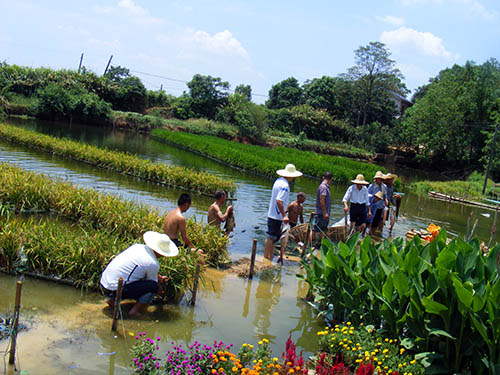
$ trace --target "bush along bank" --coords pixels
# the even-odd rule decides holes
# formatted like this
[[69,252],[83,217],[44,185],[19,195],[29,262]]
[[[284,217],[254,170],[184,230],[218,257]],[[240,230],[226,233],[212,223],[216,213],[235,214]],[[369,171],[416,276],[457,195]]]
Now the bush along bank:
[[378,170],[386,171],[381,167],[376,165],[356,161],[341,157],[317,154],[309,151],[301,151],[293,148],[277,147],[273,149],[255,145],[244,144],[225,140],[210,136],[201,136],[180,132],[174,132],[163,129],[155,129],[152,133],[155,138],[180,146],[189,150],[203,154],[233,166],[272,177],[276,175],[276,170],[281,169],[288,163],[293,163],[301,172],[314,177],[321,177],[325,171],[332,171],[334,182],[347,183],[360,173],[364,174],[369,180]]
[[309,285],[318,313],[329,321],[350,321],[356,324],[363,322],[381,330],[391,337],[397,337],[406,348],[426,353],[426,363],[431,366],[428,373],[483,373],[496,374],[500,366],[500,309],[500,272],[498,268],[500,244],[492,248],[483,256],[478,240],[466,241],[459,238],[447,243],[446,231],[442,229],[429,244],[423,245],[418,237],[405,244],[401,238],[375,245],[366,237],[359,245],[359,235],[355,235],[345,243],[334,245],[324,242],[321,251],[321,257],[311,256],[311,264],[303,262],[306,273],[305,279]]
[[62,157],[84,162],[93,165],[120,173],[166,185],[209,195],[213,195],[216,190],[223,190],[234,193],[236,186],[234,182],[203,172],[197,172],[187,168],[172,166],[141,159],[134,155],[122,152],[109,150],[64,139],[60,139],[0,123],[0,138],[52,153]]
[[[89,273],[85,272],[88,277],[80,278],[80,270],[92,266],[92,275],[102,272],[106,265],[113,256],[135,241],[142,242],[142,234],[149,230],[162,231],[163,219],[158,212],[142,205],[122,200],[116,197],[103,194],[91,189],[78,188],[71,184],[52,180],[44,176],[5,164],[0,164],[0,203],[3,208],[0,212],[5,213],[35,212],[52,214],[63,217],[89,232],[89,242],[97,242],[91,248],[100,247],[98,253],[103,252],[104,256],[86,258],[81,254],[83,250],[72,250],[73,246],[67,246],[69,258],[78,260],[71,264],[77,274],[64,272],[66,261],[63,256],[52,256],[37,258],[41,262],[47,262],[38,267],[36,262],[30,262],[33,270],[51,274],[54,264],[59,264],[58,273],[70,276],[78,283],[93,287],[97,286],[98,279],[88,279]],[[205,251],[207,264],[215,266],[227,259],[227,237],[211,226],[188,220],[187,227],[188,235],[195,245]],[[172,258],[160,263],[164,272],[168,275],[179,275],[174,286],[179,289],[180,284],[184,287],[192,281],[197,255],[187,252],[184,256]],[[0,245],[5,251],[8,247],[10,252],[8,256],[4,255],[4,260],[8,259],[6,266],[11,270],[19,248],[29,237],[30,225],[23,226],[15,222],[2,232],[5,236],[0,236],[0,241],[13,241],[9,248],[6,244]],[[42,245],[52,250],[46,254],[62,254],[56,248],[66,241],[79,241],[68,236],[65,240],[46,241]],[[46,225],[48,229],[37,237],[42,241],[59,238],[56,228],[51,232],[50,226]],[[86,249],[76,242],[74,249]],[[14,232],[12,236],[6,235]]]

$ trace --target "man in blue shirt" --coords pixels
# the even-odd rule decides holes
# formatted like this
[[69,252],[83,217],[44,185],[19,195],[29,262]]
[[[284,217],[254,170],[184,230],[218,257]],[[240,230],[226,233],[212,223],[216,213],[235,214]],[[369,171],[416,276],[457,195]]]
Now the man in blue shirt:
[[267,221],[267,237],[265,241],[264,256],[267,259],[272,260],[275,242],[279,240],[281,233],[281,227],[283,223],[287,224],[289,221],[285,211],[288,205],[290,188],[289,189],[289,184],[294,178],[302,176],[302,172],[297,171],[293,164],[289,164],[283,169],[279,170],[276,172],[280,177],[276,179],[273,185],[271,199],[269,205]]

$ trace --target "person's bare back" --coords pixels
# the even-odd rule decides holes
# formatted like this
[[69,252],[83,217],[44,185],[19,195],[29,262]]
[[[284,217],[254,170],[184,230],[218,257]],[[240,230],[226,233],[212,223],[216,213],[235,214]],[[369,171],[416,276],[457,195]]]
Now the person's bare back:
[[180,246],[179,238],[181,238],[185,246],[189,247],[193,247],[193,244],[187,236],[186,231],[186,221],[183,215],[189,208],[191,204],[191,200],[188,194],[182,194],[178,202],[178,207],[170,211],[166,216],[164,222],[164,233],[168,235],[171,240],[178,246]]

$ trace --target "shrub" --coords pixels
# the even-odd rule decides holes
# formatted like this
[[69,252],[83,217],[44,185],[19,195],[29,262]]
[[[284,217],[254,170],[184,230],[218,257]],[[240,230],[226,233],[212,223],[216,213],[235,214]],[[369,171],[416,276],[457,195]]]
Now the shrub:
[[365,238],[358,247],[359,234],[352,237],[346,242],[335,245],[323,241],[320,259],[312,255],[310,264],[303,262],[307,281],[315,298],[315,304],[321,315],[330,320],[350,321],[357,323],[362,321],[380,327],[392,337],[399,337],[418,351],[436,353],[434,367],[448,373],[467,370],[476,373],[487,370],[491,373],[500,366],[500,333],[499,329],[500,311],[497,307],[500,302],[500,277],[497,264],[500,253],[500,245],[496,245],[483,257],[478,240],[466,241],[459,238],[447,242],[446,231],[442,230],[429,244],[423,245],[418,237],[404,245],[402,238],[374,245],[370,238]]

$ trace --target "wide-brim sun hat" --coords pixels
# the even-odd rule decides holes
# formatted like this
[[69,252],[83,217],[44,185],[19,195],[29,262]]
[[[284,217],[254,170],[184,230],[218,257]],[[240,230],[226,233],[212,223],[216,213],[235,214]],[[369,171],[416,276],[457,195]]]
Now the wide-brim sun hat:
[[377,171],[374,177],[373,178],[373,179],[377,179],[378,178],[383,179],[384,177],[383,173],[381,171]]
[[384,195],[382,191],[380,191],[375,194],[373,195],[376,197],[380,199],[381,201],[384,197]]
[[293,164],[287,164],[285,168],[286,169],[281,169],[276,171],[276,172],[279,176],[286,177],[299,177],[303,175],[303,173],[299,171],[297,171],[295,165]]
[[351,180],[352,183],[357,184],[363,184],[367,185],[370,183],[365,180],[363,175],[362,174],[358,174],[355,180]]
[[398,176],[395,174],[388,173],[384,175],[383,179],[385,180],[389,179],[396,180]]
[[143,238],[145,243],[150,249],[159,254],[166,257],[173,257],[178,255],[179,251],[177,247],[174,242],[170,239],[168,235],[152,231],[148,231],[144,233]]

